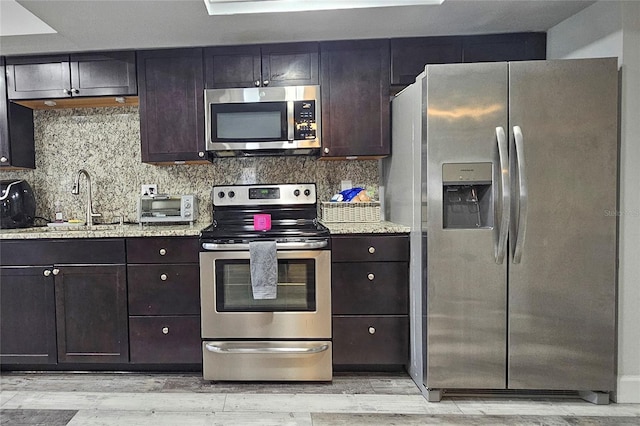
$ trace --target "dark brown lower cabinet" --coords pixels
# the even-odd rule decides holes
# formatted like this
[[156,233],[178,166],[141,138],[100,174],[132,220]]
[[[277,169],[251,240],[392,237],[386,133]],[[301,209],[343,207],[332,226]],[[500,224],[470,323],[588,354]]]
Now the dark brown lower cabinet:
[[333,363],[341,369],[350,368],[377,370],[381,369],[396,368],[407,364],[409,360],[409,240],[407,234],[359,234],[332,236],[332,305]]
[[198,364],[202,362],[202,351],[199,314],[189,316],[132,316],[129,320],[131,345],[130,350],[130,363],[175,364]]
[[0,364],[56,364],[56,345],[54,279],[50,267],[35,266],[31,267],[0,267]]
[[58,363],[128,363],[128,334],[127,313],[126,270],[125,265],[84,265],[82,266],[56,266],[55,287],[57,333],[58,337]]
[[333,363],[339,365],[402,365],[408,363],[409,349],[409,342],[408,338],[409,324],[408,315],[396,315],[394,316],[333,316]]
[[0,348],[2,369],[21,368],[40,365],[44,368],[64,369],[66,365],[73,369],[78,364],[100,364],[127,363],[129,358],[126,289],[125,247],[124,239],[76,239],[3,240],[0,252],[1,275]]
[[202,348],[200,326],[200,280],[198,258],[199,249],[197,237],[149,237],[127,239],[127,260],[130,362],[139,366],[159,364],[169,368],[177,366],[190,367],[202,364]]

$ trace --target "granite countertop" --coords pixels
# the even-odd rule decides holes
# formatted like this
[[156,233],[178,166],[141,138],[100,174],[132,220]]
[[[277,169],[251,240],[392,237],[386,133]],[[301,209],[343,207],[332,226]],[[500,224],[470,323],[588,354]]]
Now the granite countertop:
[[354,234],[377,233],[410,233],[410,227],[386,221],[374,222],[347,223],[325,222],[320,222],[327,227],[332,235],[343,234]]
[[38,239],[61,238],[113,238],[136,237],[192,236],[199,236],[201,229],[205,228],[208,224],[202,223],[197,223],[193,225],[147,225],[141,226],[137,224],[110,224],[106,225],[100,224],[89,227],[82,225],[83,226],[38,227],[15,229],[4,229],[0,230],[0,240],[17,239]]
[[[199,236],[201,230],[209,225],[205,223],[197,223],[192,226],[188,225],[145,225],[141,227],[137,224],[100,224],[89,227],[85,226],[36,227],[15,229],[0,229],[0,240],[29,239],[78,238],[112,238],[145,237],[192,236]],[[385,221],[368,223],[323,223],[330,231],[331,235],[344,234],[387,233],[409,233],[409,227]]]

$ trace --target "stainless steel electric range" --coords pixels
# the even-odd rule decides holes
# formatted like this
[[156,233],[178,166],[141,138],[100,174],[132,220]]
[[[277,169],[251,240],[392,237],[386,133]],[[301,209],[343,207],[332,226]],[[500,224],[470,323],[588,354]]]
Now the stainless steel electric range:
[[[331,264],[329,230],[317,221],[317,200],[315,184],[282,184],[278,185],[251,185],[215,186],[212,191],[213,209],[213,223],[201,232],[200,274],[201,284],[201,318],[203,345],[203,375],[206,380],[278,380],[327,381],[332,379],[331,310]],[[275,253],[274,262],[277,266],[277,280],[274,284],[276,296],[268,299],[255,298],[252,288],[251,263],[255,261],[250,249],[255,242],[276,242],[269,245]]]

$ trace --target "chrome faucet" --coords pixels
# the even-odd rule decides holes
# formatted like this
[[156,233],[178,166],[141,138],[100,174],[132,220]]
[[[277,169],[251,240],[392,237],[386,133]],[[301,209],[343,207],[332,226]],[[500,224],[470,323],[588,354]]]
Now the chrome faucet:
[[91,179],[89,173],[84,169],[80,169],[77,173],[71,193],[74,195],[79,195],[79,183],[80,177],[83,173],[86,178],[88,190],[87,195],[86,221],[86,226],[93,226],[93,217],[100,217],[101,214],[93,212],[92,203],[92,196]]

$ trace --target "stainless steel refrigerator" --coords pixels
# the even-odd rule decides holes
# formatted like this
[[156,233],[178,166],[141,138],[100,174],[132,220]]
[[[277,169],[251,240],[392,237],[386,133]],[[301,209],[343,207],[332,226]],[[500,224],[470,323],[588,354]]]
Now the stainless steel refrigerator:
[[512,390],[560,390],[588,392],[595,403],[609,401],[606,393],[615,389],[616,331],[616,229],[618,138],[618,75],[616,58],[597,59],[432,65],[392,101],[392,156],[383,162],[386,214],[390,220],[411,226],[411,328],[412,338],[410,374],[430,400],[439,400],[443,390],[467,389]]

